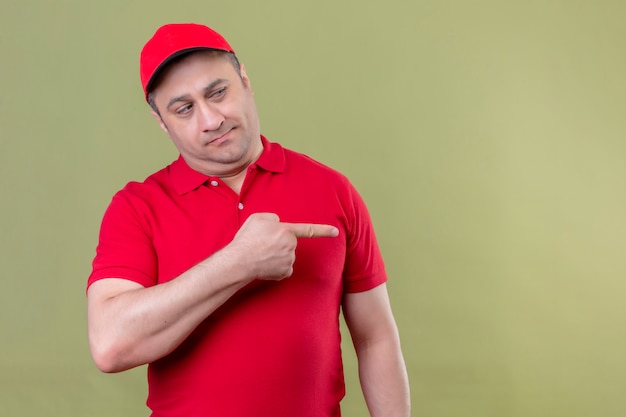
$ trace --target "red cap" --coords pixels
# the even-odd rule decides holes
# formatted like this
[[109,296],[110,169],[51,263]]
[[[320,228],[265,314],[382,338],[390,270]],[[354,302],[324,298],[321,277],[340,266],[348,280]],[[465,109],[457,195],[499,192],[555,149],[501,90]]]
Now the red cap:
[[187,52],[202,49],[220,50],[233,53],[234,51],[225,39],[218,33],[206,26],[190,23],[184,24],[168,24],[160,27],[142,49],[140,57],[140,77],[146,100],[152,83],[156,77],[157,73],[173,58]]

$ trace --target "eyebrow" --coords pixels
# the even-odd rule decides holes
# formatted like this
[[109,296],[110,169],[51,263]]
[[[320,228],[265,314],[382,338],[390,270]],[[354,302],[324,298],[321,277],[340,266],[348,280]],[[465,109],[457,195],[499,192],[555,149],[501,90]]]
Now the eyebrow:
[[[168,102],[166,108],[168,109],[173,105],[176,103],[180,102],[189,101],[190,99],[190,95],[188,94],[183,94],[183,95],[172,97]],[[205,87],[204,90],[205,93],[210,91],[212,90],[218,85],[227,81],[226,79],[222,79],[220,78],[215,80]]]

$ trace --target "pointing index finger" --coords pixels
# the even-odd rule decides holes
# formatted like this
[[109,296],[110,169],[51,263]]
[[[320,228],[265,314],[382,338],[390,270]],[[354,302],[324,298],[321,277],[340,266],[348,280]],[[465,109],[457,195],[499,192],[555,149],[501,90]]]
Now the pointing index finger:
[[302,223],[281,223],[287,226],[294,235],[299,238],[306,238],[329,237],[335,237],[339,235],[339,231],[336,227],[329,225],[324,224]]

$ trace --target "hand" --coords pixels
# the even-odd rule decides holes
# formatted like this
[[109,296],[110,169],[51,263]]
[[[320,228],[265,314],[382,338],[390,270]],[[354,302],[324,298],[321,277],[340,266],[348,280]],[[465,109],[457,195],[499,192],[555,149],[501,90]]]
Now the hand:
[[281,222],[276,214],[270,213],[255,213],[248,218],[237,233],[231,243],[243,257],[246,266],[250,268],[252,278],[271,280],[280,280],[290,276],[293,272],[293,265],[295,261],[295,251],[297,244],[297,238],[336,237],[339,232],[337,228],[329,225],[302,223],[287,223]]

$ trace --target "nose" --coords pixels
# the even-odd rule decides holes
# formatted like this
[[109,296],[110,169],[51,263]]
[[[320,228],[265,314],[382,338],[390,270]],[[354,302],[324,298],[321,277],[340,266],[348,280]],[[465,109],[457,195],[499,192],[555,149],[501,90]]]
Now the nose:
[[215,108],[208,103],[204,103],[199,106],[198,121],[202,130],[206,132],[210,131],[214,131],[219,129],[225,120],[223,115]]

